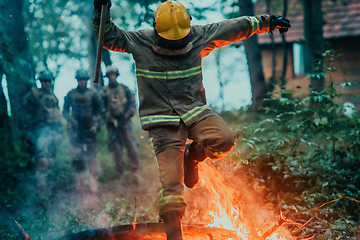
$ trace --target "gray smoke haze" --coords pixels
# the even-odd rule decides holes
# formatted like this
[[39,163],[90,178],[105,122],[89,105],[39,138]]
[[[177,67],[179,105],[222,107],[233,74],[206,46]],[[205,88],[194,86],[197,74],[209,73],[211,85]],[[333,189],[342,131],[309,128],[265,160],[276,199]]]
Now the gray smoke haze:
[[[45,197],[39,197],[37,191],[37,183],[36,168],[34,159],[31,160],[30,166],[18,186],[21,190],[23,202],[19,205],[14,206],[14,212],[1,214],[0,218],[10,231],[14,227],[12,217],[20,223],[33,240],[42,239],[51,239],[86,230],[130,224],[136,219],[136,223],[158,222],[158,195],[159,187],[158,170],[146,133],[141,131],[138,118],[134,119],[136,136],[140,144],[139,148],[140,168],[134,176],[127,169],[122,176],[118,176],[112,154],[107,149],[107,135],[105,125],[98,134],[98,152],[97,157],[100,163],[100,168],[98,182],[98,193],[91,193],[87,180],[82,192],[75,189],[76,181],[74,171],[68,152],[70,142],[64,125],[63,138],[60,144],[56,146],[56,156],[53,162],[46,182],[49,187]],[[51,141],[53,129],[43,129],[39,134],[36,144],[42,147]],[[124,157],[127,162],[126,153],[124,149]],[[88,165],[85,171],[88,175]],[[138,183],[133,182],[135,177]]]

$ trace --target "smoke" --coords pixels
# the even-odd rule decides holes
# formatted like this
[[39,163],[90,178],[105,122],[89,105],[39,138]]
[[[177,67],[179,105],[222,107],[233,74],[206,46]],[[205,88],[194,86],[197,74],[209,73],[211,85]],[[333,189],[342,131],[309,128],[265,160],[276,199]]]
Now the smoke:
[[[46,128],[39,128],[36,133],[36,149],[43,149],[42,153],[45,159],[53,159],[45,162],[40,167],[37,159],[43,157],[38,154],[30,159],[30,165],[23,178],[17,187],[19,194],[15,197],[22,200],[15,200],[12,195],[13,206],[11,206],[12,212],[0,214],[3,223],[8,222],[7,229],[11,230],[15,227],[11,222],[13,218],[20,223],[33,240],[42,239],[52,239],[82,231],[115,226],[131,224],[135,221],[139,223],[158,222],[158,198],[159,186],[158,171],[152,151],[147,139],[138,137],[140,143],[139,147],[140,169],[133,175],[128,167],[122,176],[117,173],[112,153],[107,150],[107,133],[106,128],[102,126],[101,130],[97,135],[97,144],[98,150],[96,156],[100,164],[97,182],[98,186],[98,192],[91,192],[89,180],[89,169],[87,158],[83,159],[85,163],[83,190],[76,189],[77,180],[71,157],[69,153],[70,143],[68,133],[64,127],[61,139],[56,129],[50,127]],[[43,195],[39,194],[39,179],[45,183],[46,190]],[[124,149],[124,161],[128,164],[126,149]],[[39,169],[45,176],[39,174]],[[53,153],[55,158],[50,158]],[[136,133],[142,130],[136,129]]]

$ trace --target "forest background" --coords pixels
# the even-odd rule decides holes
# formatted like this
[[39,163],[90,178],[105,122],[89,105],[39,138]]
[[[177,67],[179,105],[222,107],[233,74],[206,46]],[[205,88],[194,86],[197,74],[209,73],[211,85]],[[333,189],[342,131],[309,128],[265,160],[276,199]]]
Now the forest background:
[[[264,204],[272,204],[274,211],[300,224],[308,222],[299,232],[293,225],[288,228],[297,237],[310,235],[320,239],[355,239],[360,233],[359,211],[360,187],[359,158],[360,142],[359,117],[356,113],[350,116],[344,115],[344,108],[334,103],[334,99],[342,97],[337,91],[337,87],[348,87],[354,83],[337,84],[331,80],[331,74],[338,69],[331,63],[340,54],[326,48],[321,33],[321,1],[302,0],[305,17],[305,40],[311,54],[312,66],[310,95],[302,99],[296,99],[281,84],[285,79],[279,79],[279,91],[275,92],[263,77],[261,66],[247,59],[261,59],[255,35],[236,50],[243,54],[229,57],[224,50],[214,52],[215,69],[219,88],[217,102],[222,103],[215,108],[240,136],[236,147],[227,158],[228,162],[234,162],[233,174],[263,197]],[[87,204],[85,209],[80,207],[78,196],[71,194],[74,184],[73,172],[67,150],[69,142],[67,136],[59,147],[52,179],[56,187],[51,210],[44,210],[36,197],[32,184],[34,164],[24,150],[25,140],[21,122],[22,112],[22,98],[36,82],[38,72],[48,68],[60,79],[68,62],[75,61],[78,67],[89,68],[90,75],[93,76],[96,46],[96,41],[91,29],[92,1],[58,1],[15,0],[0,3],[0,79],[6,79],[6,90],[1,84],[0,99],[0,220],[0,239],[19,239],[12,222],[14,218],[23,225],[34,239],[47,239],[97,227],[104,227],[132,223],[135,211],[139,222],[156,222],[158,217],[156,209],[158,184],[156,164],[145,133],[140,130],[138,118],[133,120],[140,143],[139,155],[142,162],[140,173],[142,180],[141,187],[133,191],[124,191],[127,177],[119,179],[114,168],[114,164],[106,146],[107,139],[104,127],[99,133],[99,157],[102,168],[99,179],[102,185],[101,197],[96,198],[85,194],[80,199]],[[113,0],[113,22],[128,30],[151,26],[153,13],[159,1],[141,0],[137,1]],[[186,7],[195,20],[208,22],[214,14],[219,19],[253,14],[253,4],[252,0],[236,1],[219,0],[210,5],[187,3]],[[224,87],[237,79],[232,75],[227,75],[221,65],[226,58],[232,60],[228,69],[248,69],[251,101],[247,107],[226,111],[226,105]],[[125,61],[124,71],[134,76],[135,67],[129,55],[114,55],[104,50],[103,67]],[[287,1],[268,0],[268,4],[283,8],[285,17]],[[136,92],[136,82],[134,77],[129,87]],[[55,81],[55,91],[63,83]]]

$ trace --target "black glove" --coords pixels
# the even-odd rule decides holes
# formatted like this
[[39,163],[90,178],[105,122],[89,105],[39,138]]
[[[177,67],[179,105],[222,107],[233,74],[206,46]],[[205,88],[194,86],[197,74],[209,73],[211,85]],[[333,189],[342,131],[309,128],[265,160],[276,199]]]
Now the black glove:
[[109,9],[111,6],[111,1],[109,0],[94,0],[94,7],[97,9],[101,10],[101,6],[107,4],[108,4]]
[[278,17],[274,15],[271,15],[270,18],[270,32],[272,33],[273,30],[278,29],[279,29],[280,34],[283,34],[287,32],[290,27],[291,27],[290,22],[287,18],[283,17]]

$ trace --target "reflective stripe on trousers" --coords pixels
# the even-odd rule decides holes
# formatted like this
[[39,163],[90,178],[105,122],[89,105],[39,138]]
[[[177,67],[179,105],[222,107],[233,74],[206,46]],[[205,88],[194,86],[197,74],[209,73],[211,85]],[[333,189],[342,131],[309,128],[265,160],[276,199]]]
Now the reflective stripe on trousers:
[[160,181],[162,185],[162,190],[160,196],[160,217],[170,211],[176,211],[183,215],[185,214],[186,206],[184,199],[184,175],[183,162],[185,145],[187,138],[191,139],[203,145],[207,156],[213,159],[219,159],[225,156],[233,148],[236,137],[227,124],[217,115],[211,115],[200,119],[199,121],[188,127],[181,121],[179,126],[170,126],[158,127],[149,129],[149,135],[151,139],[159,168],[160,177]]

